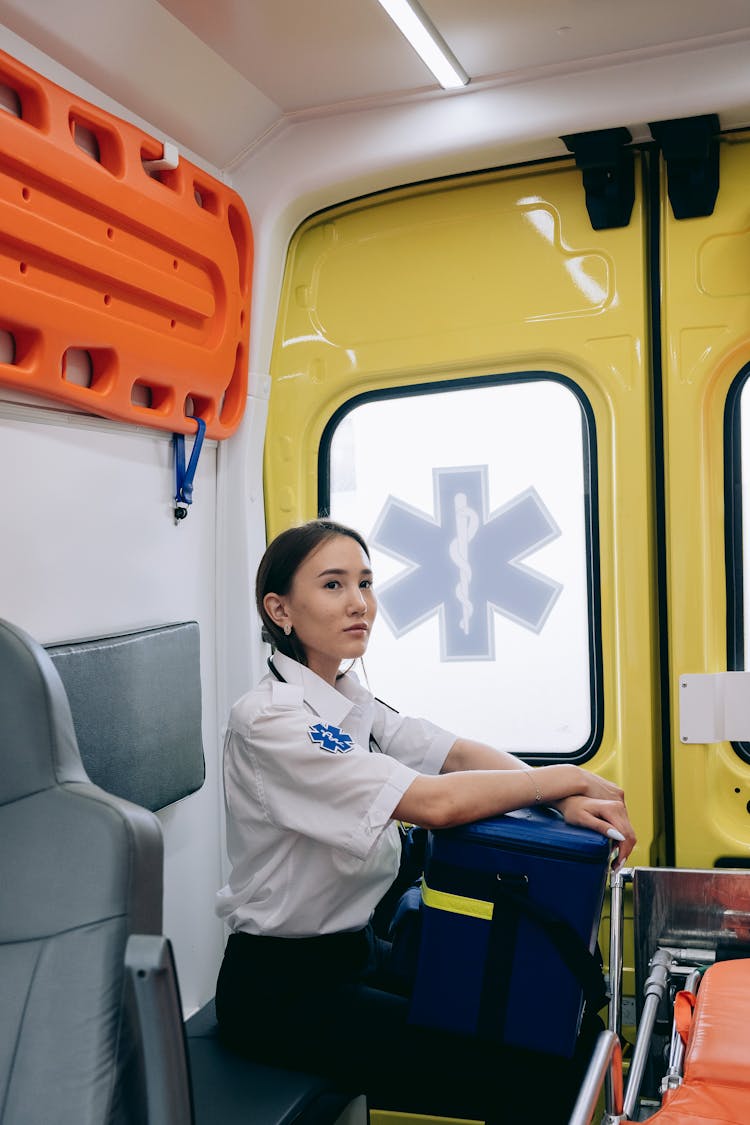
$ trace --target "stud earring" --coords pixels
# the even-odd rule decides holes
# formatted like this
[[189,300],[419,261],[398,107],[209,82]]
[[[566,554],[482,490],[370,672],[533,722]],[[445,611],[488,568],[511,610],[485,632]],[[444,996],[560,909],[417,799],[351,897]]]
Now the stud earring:
[[283,627],[283,631],[285,636],[290,636],[292,630],[292,626],[287,622]]

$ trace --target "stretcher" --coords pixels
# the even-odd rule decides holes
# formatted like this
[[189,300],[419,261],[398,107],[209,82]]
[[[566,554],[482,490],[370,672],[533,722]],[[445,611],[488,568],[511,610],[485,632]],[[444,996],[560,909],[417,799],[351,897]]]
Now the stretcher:
[[[601,1125],[644,1120],[656,1125],[748,1125],[750,1115],[750,871],[721,870],[705,871],[642,868],[618,872],[611,877],[610,990],[608,1029],[600,1035],[568,1125],[590,1125],[604,1086],[605,1104]],[[632,881],[633,891],[637,1018],[637,1033],[625,1080],[622,1051],[622,924],[624,887]]]

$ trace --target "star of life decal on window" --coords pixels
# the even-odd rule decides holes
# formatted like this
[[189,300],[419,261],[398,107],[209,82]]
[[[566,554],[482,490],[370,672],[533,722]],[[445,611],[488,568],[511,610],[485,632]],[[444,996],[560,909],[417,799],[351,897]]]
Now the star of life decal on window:
[[352,749],[353,741],[350,735],[334,725],[319,722],[308,729],[308,734],[312,742],[330,753],[347,753]]
[[435,614],[440,613],[441,661],[494,660],[493,610],[537,634],[542,630],[563,585],[524,564],[522,560],[562,533],[534,487],[529,487],[496,511],[488,513],[488,469],[487,465],[433,469],[436,518],[389,495],[370,536],[370,542],[409,567],[378,590],[379,609],[397,638]]

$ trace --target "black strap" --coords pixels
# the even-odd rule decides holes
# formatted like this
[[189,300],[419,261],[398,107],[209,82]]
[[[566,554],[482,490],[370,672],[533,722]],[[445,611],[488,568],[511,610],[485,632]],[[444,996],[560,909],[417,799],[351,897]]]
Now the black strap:
[[[493,888],[494,904],[482,982],[482,988],[477,1020],[477,1035],[492,1039],[503,1038],[510,996],[511,972],[517,944],[519,925],[522,911],[521,900],[528,894],[528,880],[523,876],[509,877],[504,889],[509,892],[505,897],[499,875]],[[499,900],[503,897],[503,909],[499,909]]]
[[[581,986],[588,1010],[597,1013],[607,1002],[608,998],[601,964],[597,955],[591,952],[577,931],[564,919],[531,898],[528,893],[528,882],[525,876],[506,872],[474,872],[433,858],[426,876],[428,886],[436,890],[460,885],[464,894],[494,902],[494,907],[487,969],[492,965],[493,976],[490,991],[494,991],[496,1001],[503,1002],[498,990],[498,981],[510,975],[507,969],[519,920],[522,915],[534,922],[544,931],[566,965]],[[497,1008],[491,1022],[497,1027]]]
[[509,886],[503,881],[498,880],[495,904],[505,901],[512,904],[517,911],[534,921],[544,930],[564,962],[581,985],[588,1010],[596,1013],[607,1003],[608,999],[602,968],[597,955],[591,952],[579,934],[567,921],[532,899]]

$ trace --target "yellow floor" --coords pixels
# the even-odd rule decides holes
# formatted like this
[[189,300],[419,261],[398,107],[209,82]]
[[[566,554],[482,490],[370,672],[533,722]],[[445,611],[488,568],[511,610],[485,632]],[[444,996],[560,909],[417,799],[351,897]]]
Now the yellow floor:
[[393,1111],[384,1111],[371,1109],[369,1113],[370,1125],[417,1125],[421,1122],[428,1122],[432,1125],[467,1125],[480,1125],[480,1123],[466,1119],[447,1117],[439,1117],[427,1115],[406,1113]]

